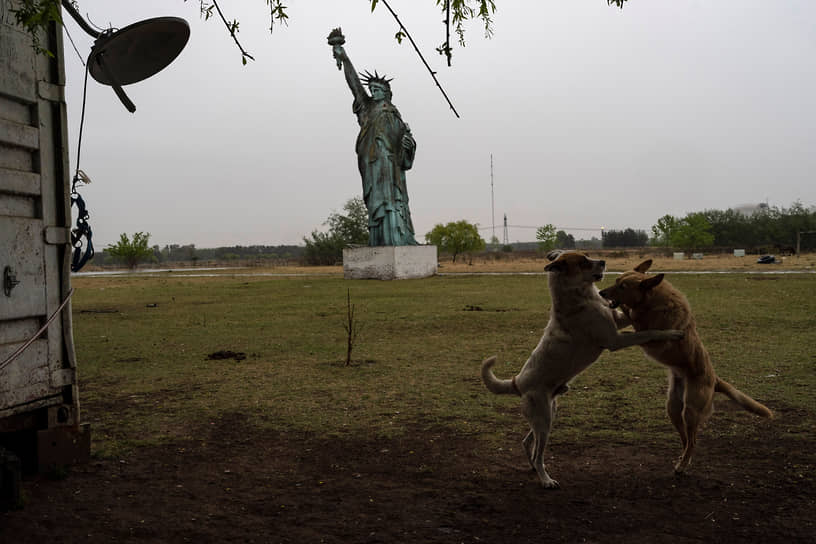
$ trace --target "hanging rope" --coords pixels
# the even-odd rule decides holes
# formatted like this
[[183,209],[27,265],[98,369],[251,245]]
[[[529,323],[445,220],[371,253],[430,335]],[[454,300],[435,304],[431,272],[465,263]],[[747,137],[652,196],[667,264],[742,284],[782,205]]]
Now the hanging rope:
[[12,362],[18,357],[38,338],[43,334],[54,319],[60,314],[67,304],[74,293],[73,287],[68,293],[65,299],[53,314],[48,319],[38,332],[24,344],[20,347],[0,364],[0,371]]

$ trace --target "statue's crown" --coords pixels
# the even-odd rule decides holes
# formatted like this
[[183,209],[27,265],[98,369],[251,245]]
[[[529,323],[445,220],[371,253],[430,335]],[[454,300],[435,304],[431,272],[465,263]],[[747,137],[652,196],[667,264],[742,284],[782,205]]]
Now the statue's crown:
[[390,82],[393,78],[388,79],[383,75],[379,75],[376,70],[373,75],[367,71],[359,73],[361,81],[367,86],[369,86],[373,83],[378,83],[390,90]]

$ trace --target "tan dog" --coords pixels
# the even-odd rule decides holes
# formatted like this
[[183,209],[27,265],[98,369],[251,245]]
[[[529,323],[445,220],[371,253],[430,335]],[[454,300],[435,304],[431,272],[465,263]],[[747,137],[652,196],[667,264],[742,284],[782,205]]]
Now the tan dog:
[[543,451],[546,446],[556,408],[556,396],[568,390],[568,382],[593,363],[605,349],[615,350],[656,340],[673,340],[682,338],[682,331],[645,331],[621,334],[617,330],[631,324],[624,314],[611,308],[601,296],[593,283],[602,279],[606,262],[599,260],[592,260],[579,253],[557,253],[547,256],[555,260],[544,268],[548,272],[552,304],[549,322],[538,344],[519,373],[511,379],[500,380],[495,377],[491,369],[496,360],[495,355],[482,362],[481,375],[486,386],[492,393],[520,395],[522,402],[522,412],[531,429],[522,442],[529,461],[545,487],[554,488],[560,484],[549,476],[543,463]]
[[698,335],[690,306],[686,298],[665,279],[663,274],[645,275],[653,261],[648,260],[617,278],[615,284],[600,291],[600,295],[610,301],[610,308],[621,307],[631,320],[636,330],[671,327],[685,331],[685,336],[682,340],[649,344],[641,347],[647,355],[668,367],[669,381],[667,412],[682,441],[683,452],[674,469],[678,473],[684,471],[690,463],[699,429],[712,413],[714,392],[724,393],[746,410],[764,417],[772,418],[772,412],[765,406],[746,395],[716,375],[709,356]]

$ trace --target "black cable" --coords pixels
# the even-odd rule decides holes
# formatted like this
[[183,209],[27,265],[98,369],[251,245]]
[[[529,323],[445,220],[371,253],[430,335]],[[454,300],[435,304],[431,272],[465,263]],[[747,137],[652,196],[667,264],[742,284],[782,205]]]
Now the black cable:
[[80,53],[67,27],[62,23],[62,27],[72,46],[74,50],[78,56],[83,68],[86,64],[84,59]]
[[[92,242],[92,230],[88,221],[90,215],[87,210],[84,200],[77,191],[76,187],[78,182],[87,179],[80,171],[80,161],[86,104],[89,67],[86,63],[80,125],[77,150],[76,169],[71,188],[71,206],[77,205],[76,227],[71,232],[71,243],[74,248],[71,266],[71,272],[78,272],[94,254],[94,250]],[[86,241],[84,254],[82,240],[83,236]]]

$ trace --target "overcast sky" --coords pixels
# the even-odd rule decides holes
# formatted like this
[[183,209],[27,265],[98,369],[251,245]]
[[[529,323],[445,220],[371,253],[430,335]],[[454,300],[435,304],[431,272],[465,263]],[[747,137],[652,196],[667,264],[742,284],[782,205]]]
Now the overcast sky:
[[[290,25],[269,31],[268,8],[263,0],[221,0],[227,18],[240,20],[240,40],[256,60],[245,65],[221,21],[199,19],[197,0],[79,0],[80,9],[95,25],[121,27],[152,16],[183,16],[191,24],[191,41],[174,63],[152,78],[124,88],[138,109],[127,113],[110,88],[89,80],[81,166],[94,183],[81,189],[89,210],[97,247],[101,249],[125,232],[150,231],[152,244],[194,244],[198,247],[297,244],[362,190],[353,147],[359,127],[351,110],[352,96],[325,40],[331,28],[342,26],[346,50],[355,67],[392,76],[393,100],[418,141],[416,159],[407,179],[411,210],[418,241],[437,223],[465,219],[479,224],[484,239],[503,238],[503,215],[510,225],[535,227],[550,223],[581,238],[599,236],[600,228],[649,230],[659,217],[761,202],[788,208],[796,199],[809,206],[816,202],[816,3],[811,0],[631,0],[623,10],[607,6],[605,0],[497,1],[494,38],[486,40],[479,22],[468,25],[467,47],[455,49],[452,68],[434,50],[445,39],[441,17],[433,0],[389,0],[420,47],[462,118],[456,119],[410,44],[393,40],[398,26],[382,4],[371,14],[369,0],[290,0]],[[84,70],[68,39],[65,43],[72,170],[75,166]],[[65,23],[83,58],[90,52],[91,39],[70,20]],[[509,228],[509,241],[534,241],[534,228]],[[491,153],[493,157],[493,209],[491,205]]]

